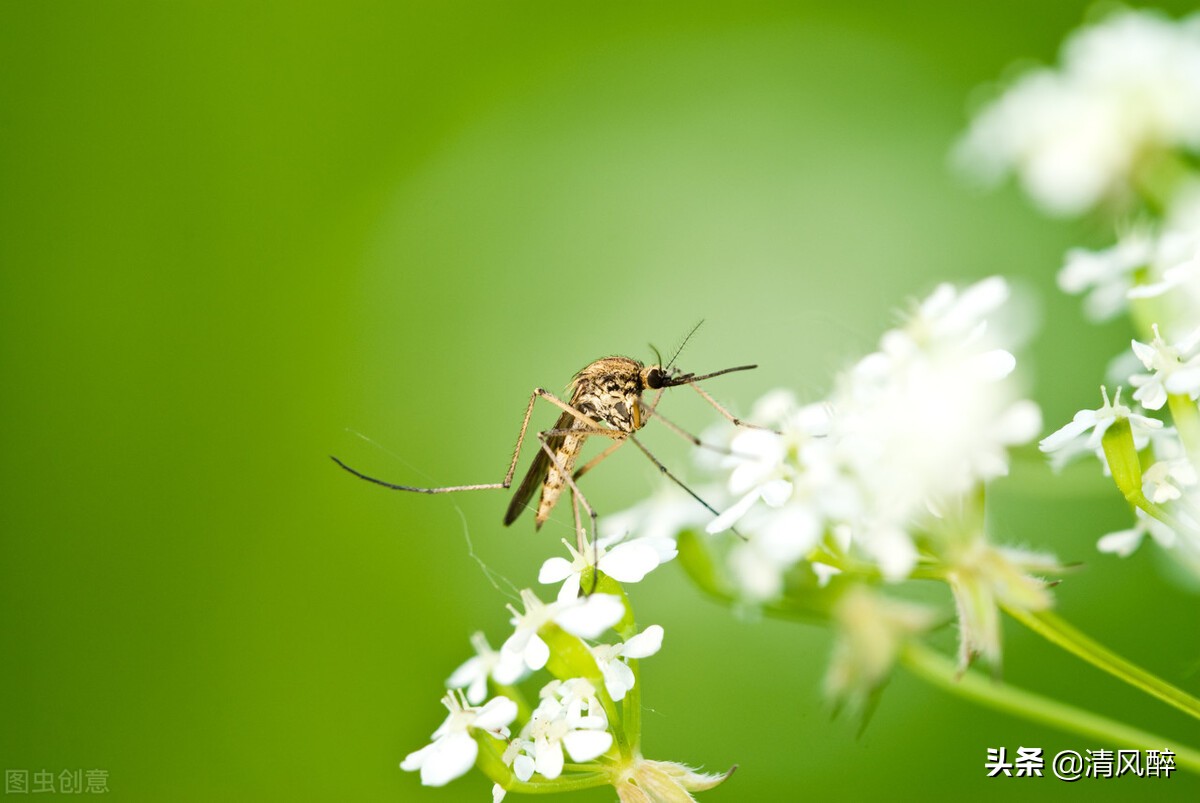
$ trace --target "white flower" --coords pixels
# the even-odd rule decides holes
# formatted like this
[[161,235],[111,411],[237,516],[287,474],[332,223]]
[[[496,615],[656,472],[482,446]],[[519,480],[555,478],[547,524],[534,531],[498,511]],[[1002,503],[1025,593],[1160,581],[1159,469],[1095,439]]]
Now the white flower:
[[918,562],[918,551],[910,533],[898,525],[876,522],[855,532],[855,541],[878,567],[883,576],[890,581],[898,581],[906,578]]
[[1183,494],[1182,489],[1195,486],[1197,482],[1197,473],[1191,462],[1186,458],[1171,460],[1159,460],[1143,472],[1143,490],[1156,505],[1180,499]]
[[1083,303],[1085,313],[1091,320],[1099,322],[1111,319],[1127,309],[1127,297],[1134,285],[1134,272],[1150,263],[1154,253],[1155,241],[1146,233],[1136,232],[1119,240],[1115,246],[1103,251],[1093,251],[1077,248],[1068,252],[1065,265],[1058,275],[1058,284],[1061,290],[1069,294],[1087,293]]
[[949,283],[940,283],[929,296],[920,302],[901,328],[890,330],[880,338],[880,351],[893,358],[907,358],[919,351],[935,351],[947,345],[958,349],[972,345],[983,337],[986,331],[988,317],[996,312],[1009,297],[1009,287],[1002,277],[992,276],[960,289]]
[[603,675],[606,688],[614,701],[622,700],[635,683],[635,677],[633,672],[625,662],[630,659],[640,659],[652,656],[660,650],[664,632],[660,625],[651,625],[624,643],[598,645],[591,647],[591,651]]
[[791,495],[793,488],[791,481],[796,469],[787,459],[789,454],[785,437],[775,432],[751,428],[738,434],[731,443],[731,454],[721,462],[732,469],[728,482],[730,493],[741,498],[706,526],[706,531],[712,535],[730,528],[760,499],[771,507],[780,507]]
[[638,538],[614,545],[607,550],[603,542],[598,542],[594,547],[586,545],[584,554],[579,554],[568,542],[562,541],[572,556],[572,561],[557,557],[546,560],[540,570],[538,580],[544,584],[564,582],[558,594],[558,601],[564,601],[580,596],[582,572],[594,566],[605,574],[622,583],[640,582],[646,575],[662,563],[675,557],[677,553],[674,540],[670,538]]
[[1133,398],[1141,402],[1144,407],[1151,410],[1161,409],[1167,400],[1168,394],[1185,394],[1193,399],[1200,395],[1200,354],[1192,354],[1200,342],[1200,328],[1196,329],[1184,340],[1173,346],[1166,343],[1159,333],[1158,324],[1153,324],[1154,339],[1149,345],[1133,339],[1132,346],[1134,353],[1151,374],[1137,374],[1129,378],[1131,383],[1136,389]]
[[[1096,410],[1082,410],[1076,413],[1072,421],[1041,441],[1038,446],[1043,452],[1096,450],[1102,447],[1102,439],[1107,429],[1119,420],[1128,419],[1132,430],[1136,449],[1144,448],[1151,432],[1161,429],[1163,425],[1161,421],[1132,413],[1130,408],[1120,403],[1120,386],[1110,403],[1106,388],[1101,386],[1103,406]],[[1085,439],[1084,435],[1090,431],[1091,435]]]
[[596,594],[557,601],[549,604],[542,603],[530,589],[520,592],[525,611],[521,614],[509,605],[515,630],[501,648],[501,653],[517,657],[520,661],[508,660],[502,655],[501,661],[493,671],[493,676],[499,683],[508,684],[516,682],[521,664],[535,671],[545,666],[550,654],[548,645],[537,633],[545,625],[553,621],[567,632],[583,638],[595,638],[618,622],[624,614],[624,605],[618,597],[606,594]]
[[812,561],[811,566],[816,576],[819,588],[826,588],[833,577],[843,573],[843,569],[817,561]]
[[1145,515],[1140,509],[1135,509],[1137,520],[1133,527],[1128,529],[1109,533],[1099,539],[1097,547],[1100,552],[1115,554],[1121,557],[1128,557],[1139,547],[1145,536],[1150,535],[1163,549],[1170,549],[1178,543],[1176,533],[1170,527]]
[[[745,540],[730,548],[728,562],[744,596],[757,602],[774,598],[784,591],[784,575],[799,562],[811,558],[823,543],[842,552],[853,549],[877,565],[888,580],[904,579],[916,564],[919,550],[912,533],[922,531],[930,507],[956,500],[982,483],[1008,473],[1009,448],[1033,439],[1042,426],[1040,412],[1033,402],[1017,398],[1014,355],[1006,348],[1014,338],[1004,322],[1020,323],[1010,312],[1008,285],[996,276],[959,290],[948,284],[938,286],[901,327],[884,333],[878,351],[868,355],[839,377],[830,399],[799,408],[789,393],[773,393],[757,406],[780,431],[744,430],[733,437],[720,467],[728,472],[728,491],[737,500],[706,528],[712,534],[736,524]],[[829,571],[821,569],[821,582],[828,582]]]
[[506,697],[495,697],[481,708],[469,707],[453,694],[448,694],[442,699],[450,714],[432,735],[433,743],[408,755],[400,765],[403,770],[412,771],[419,770],[422,784],[429,786],[442,786],[466,773],[474,765],[478,752],[478,745],[469,731],[477,730],[486,732],[497,738],[508,738],[508,725],[517,717],[517,705]]
[[905,642],[931,628],[937,622],[937,612],[923,605],[889,598],[863,585],[854,585],[837,600],[832,612],[837,634],[833,656],[825,680],[825,692],[834,699],[844,699],[857,706],[864,706],[871,693],[886,680]]
[[457,668],[447,681],[447,686],[452,689],[464,689],[466,698],[472,705],[478,705],[486,698],[488,677],[494,672],[512,682],[519,681],[526,672],[523,662],[516,656],[492,649],[483,633],[477,632],[471,636],[471,643],[477,654]]
[[1014,171],[1029,194],[1045,211],[1055,214],[1079,214],[1102,200],[1123,194],[1141,161],[1166,148],[1194,149],[1200,142],[1200,31],[1193,22],[1175,23],[1154,12],[1121,10],[1073,35],[1064,43],[1060,69],[1039,69],[1025,74],[978,114],[954,154],[964,168],[991,183]]
[[[700,527],[711,519],[711,514],[673,482],[663,482],[651,497],[628,509],[603,517],[600,522],[600,545],[607,547],[625,541],[644,540],[660,551],[661,562],[666,562],[674,556],[674,537],[684,529]],[[713,488],[697,488],[698,495],[713,504],[718,502]],[[715,454],[711,450],[699,449],[696,454]],[[672,541],[671,547],[665,549],[664,541]]]
[[741,430],[730,440],[729,453],[719,461],[720,468],[731,470],[728,481],[728,489],[732,496],[741,497],[706,526],[708,534],[720,533],[735,525],[760,500],[772,508],[780,508],[792,497],[797,479],[808,473],[802,455],[829,436],[830,430],[830,410],[824,403],[788,408],[793,399],[787,392],[774,391],[755,407],[767,410],[768,419],[779,426],[779,431],[756,429]]
[[564,749],[576,763],[591,761],[604,754],[613,744],[612,734],[607,731],[608,722],[602,706],[596,697],[594,688],[586,679],[576,678],[565,681],[553,681],[541,691],[541,701],[518,738],[512,741],[504,754],[503,760],[513,768],[514,774],[520,781],[528,781],[535,771],[550,781],[560,776],[565,762]]

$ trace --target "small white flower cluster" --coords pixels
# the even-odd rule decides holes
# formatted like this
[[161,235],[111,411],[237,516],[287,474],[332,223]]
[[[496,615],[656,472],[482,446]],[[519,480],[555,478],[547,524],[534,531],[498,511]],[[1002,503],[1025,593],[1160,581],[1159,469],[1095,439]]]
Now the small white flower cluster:
[[1150,10],[1118,10],[1094,25],[1082,28],[1064,42],[1058,68],[1040,68],[1025,72],[977,114],[954,156],[967,171],[991,183],[1014,171],[1028,194],[1047,213],[1069,215],[1084,212],[1103,200],[1120,199],[1139,181],[1138,173],[1166,150],[1200,150],[1200,17],[1194,16],[1177,22]]
[[1083,309],[1090,321],[1103,322],[1129,312],[1132,305],[1150,309],[1169,341],[1186,339],[1200,319],[1200,184],[1175,196],[1162,225],[1156,229],[1147,224],[1126,233],[1114,246],[1101,250],[1073,249],[1068,252],[1064,265],[1058,276],[1059,287],[1068,294],[1083,295]]
[[608,730],[609,722],[592,684],[584,678],[574,678],[566,681],[553,680],[540,691],[541,701],[518,737],[511,741],[504,753],[504,762],[513,768],[515,776],[522,781],[528,781],[536,772],[548,780],[557,779],[562,773],[565,761],[564,751],[576,762],[586,762],[598,758],[612,746],[613,736]]
[[[1042,440],[1039,447],[1050,455],[1053,466],[1059,467],[1072,458],[1085,453],[1094,453],[1106,470],[1123,457],[1138,468],[1132,478],[1115,477],[1138,487],[1121,489],[1134,505],[1137,516],[1136,526],[1106,534],[1098,540],[1099,551],[1125,557],[1133,553],[1148,534],[1162,548],[1172,552],[1180,565],[1200,576],[1200,479],[1195,468],[1196,448],[1186,445],[1178,428],[1164,426],[1162,420],[1134,412],[1131,407],[1121,403],[1119,387],[1111,402],[1106,389],[1102,387],[1103,404],[1099,409],[1078,411],[1072,421]],[[1185,359],[1181,353],[1188,351],[1181,346],[1171,347],[1162,341],[1155,326],[1155,340],[1149,344],[1133,341],[1133,351],[1151,373],[1129,377],[1138,390],[1133,397],[1148,410],[1160,410],[1173,395],[1194,414],[1200,391],[1200,382],[1186,379],[1195,371],[1194,358]],[[1105,436],[1119,423],[1129,426],[1128,440],[1105,444]]]
[[724,442],[729,452],[715,461],[702,449],[696,455],[726,476],[729,505],[706,529],[713,534],[735,527],[744,540],[734,541],[728,561],[744,597],[761,602],[778,598],[793,567],[805,560],[823,581],[848,561],[866,561],[888,580],[904,580],[917,565],[921,552],[938,546],[927,543],[939,510],[950,506],[984,482],[1008,473],[1008,448],[1034,439],[1041,428],[1040,412],[1033,402],[1020,398],[1010,337],[1001,323],[1010,291],[1005,281],[995,276],[961,290],[945,283],[917,306],[905,324],[882,335],[879,348],[843,373],[827,400],[802,406],[787,392],[773,392],[758,403],[749,418],[772,429],[725,429],[704,439]]
[[1040,442],[1057,468],[1082,453],[1094,453],[1138,514],[1136,526],[1100,537],[1100,551],[1129,555],[1147,534],[1200,576],[1200,485],[1196,477],[1200,454],[1200,232],[1200,173],[1195,167],[1200,148],[1200,13],[1176,22],[1155,11],[1118,9],[1064,41],[1059,68],[1027,71],[978,114],[955,154],[964,166],[989,179],[1014,171],[1035,202],[1047,212],[1073,214],[1097,208],[1110,214],[1113,225],[1126,231],[1113,246],[1099,250],[1071,249],[1057,278],[1062,291],[1082,296],[1084,313],[1093,321],[1105,321],[1127,313],[1140,335],[1132,340],[1132,350],[1114,360],[1109,371],[1111,382],[1132,388],[1131,400],[1122,404],[1120,388],[1097,409],[1082,409],[1073,420]]
[[962,669],[978,658],[998,667],[1001,659],[1000,608],[1033,614],[1054,604],[1046,577],[1062,571],[1053,555],[995,545],[985,525],[985,484],[1008,473],[1011,448],[1031,442],[1041,430],[1040,408],[1023,394],[1012,349],[1018,345],[1029,318],[1002,278],[993,276],[963,288],[944,283],[914,306],[901,325],[882,334],[878,348],[840,373],[826,399],[801,405],[789,391],[775,391],[761,398],[748,417],[751,426],[721,425],[706,433],[695,453],[699,465],[722,480],[715,493],[705,488],[703,496],[724,510],[703,527],[710,537],[729,531],[732,537],[704,538],[695,500],[668,490],[614,518],[624,528],[677,537],[687,571],[699,585],[725,601],[749,603],[770,613],[826,620],[838,628],[838,642],[825,690],[841,704],[866,712],[905,646],[942,618],[936,610],[891,599],[879,586],[916,577],[944,581],[955,599]]
[[[440,786],[466,773],[477,762],[480,736],[508,743],[497,749],[517,781],[528,782],[535,774],[550,782],[562,775],[567,756],[575,763],[591,762],[610,751],[615,740],[602,699],[621,701],[634,686],[636,676],[626,662],[654,655],[661,647],[664,629],[654,624],[623,642],[578,647],[587,658],[581,665],[579,654],[559,660],[558,671],[566,667],[589,671],[604,679],[602,692],[586,677],[551,679],[539,692],[540,702],[516,735],[510,739],[509,727],[518,717],[519,705],[504,694],[519,695],[516,685],[551,662],[554,650],[547,642],[555,631],[575,638],[568,643],[578,645],[596,639],[623,620],[627,609],[619,596],[601,593],[560,597],[554,602],[544,603],[529,589],[520,592],[524,611],[510,607],[514,629],[498,651],[490,647],[482,632],[471,636],[475,655],[455,670],[446,683],[453,691],[443,699],[451,714],[433,735],[433,743],[407,756],[400,766],[406,770],[420,770],[422,784]],[[625,554],[643,558],[637,565],[644,567],[646,556],[626,549]],[[505,692],[488,700],[489,691],[495,687]],[[504,797],[504,789],[497,784],[494,800]],[[621,556],[615,548],[609,555]]]

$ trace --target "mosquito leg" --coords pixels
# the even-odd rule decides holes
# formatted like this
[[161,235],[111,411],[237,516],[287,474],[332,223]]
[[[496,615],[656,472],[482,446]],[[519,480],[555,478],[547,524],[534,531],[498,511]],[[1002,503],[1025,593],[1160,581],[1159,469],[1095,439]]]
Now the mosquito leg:
[[531,393],[522,422],[519,435],[503,482],[427,488],[392,483],[365,474],[351,467],[334,456],[330,458],[339,466],[356,477],[389,489],[429,494],[435,494],[467,491],[510,488],[536,400],[540,397],[570,413],[590,427],[598,430],[594,434],[601,435],[610,431],[598,428],[594,421],[539,387]]
[[624,444],[626,438],[622,438],[614,442],[586,464],[574,472],[573,478],[577,480],[614,452]]
[[512,481],[518,461],[522,445],[526,435],[533,408],[538,395],[535,390],[530,397],[523,419],[518,438],[514,448],[512,458],[504,479],[503,487],[507,488],[511,486]]
[[551,429],[545,430],[540,433],[548,438],[552,437],[570,435],[605,437],[612,439],[624,439],[629,433],[622,430],[611,429],[600,427],[593,422],[592,429],[578,428]]
[[538,436],[542,449],[548,456],[552,463],[563,477],[580,503],[587,512],[591,520],[592,543],[595,543],[597,530],[598,515],[588,502],[576,483],[570,471],[565,471],[556,454],[550,447],[547,441],[547,433],[539,431]]
[[689,433],[670,420],[655,410],[652,414],[661,421],[666,427],[697,447],[707,449],[725,455],[734,454],[729,448],[703,442],[700,438]]
[[[719,512],[668,470],[666,466],[660,461],[635,437],[631,435],[629,439],[648,457],[661,472],[715,516],[720,516]],[[735,529],[731,528],[732,532],[744,540],[748,539]]]
[[781,434],[778,430],[744,421],[734,416],[709,394],[694,382],[687,383],[724,417],[736,426],[769,431]]
[[581,518],[579,501],[576,495],[572,492],[572,506],[577,545],[577,550],[581,555],[584,554],[584,538],[585,534]]
[[512,482],[508,479],[501,483],[481,484],[427,488],[400,485],[381,480],[362,473],[344,463],[336,457],[331,456],[332,460],[339,466],[356,477],[392,490],[398,490],[429,494],[435,494],[465,491],[508,488]]
[[[542,388],[535,388],[533,394],[551,403],[572,416],[578,421],[591,430],[609,431],[607,430],[602,430],[598,427],[596,422],[577,409]],[[600,434],[590,432],[587,434]]]

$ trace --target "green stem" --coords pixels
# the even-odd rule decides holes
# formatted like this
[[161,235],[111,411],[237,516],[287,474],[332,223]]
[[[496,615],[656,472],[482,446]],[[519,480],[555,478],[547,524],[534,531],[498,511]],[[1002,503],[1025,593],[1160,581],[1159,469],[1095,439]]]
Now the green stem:
[[629,659],[627,663],[634,676],[633,686],[626,692],[622,708],[625,730],[630,742],[630,749],[633,756],[640,756],[641,740],[641,704],[640,700],[641,682],[638,659]]
[[1141,490],[1131,493],[1126,493],[1126,498],[1131,504],[1140,509],[1149,516],[1161,522],[1179,534],[1190,537],[1196,534],[1195,528],[1187,525],[1168,512],[1161,506],[1150,501]]
[[531,779],[527,781],[521,781],[514,776],[511,770],[503,761],[502,742],[488,735],[476,733],[475,738],[480,748],[477,758],[477,766],[487,777],[507,790],[523,794],[548,794],[575,791],[611,784],[611,776],[596,764],[582,765],[591,771],[577,773],[567,773],[553,780]]
[[1200,719],[1200,700],[1123,658],[1081,632],[1051,611],[1043,611],[1032,613],[1004,605],[1004,610],[1015,619],[1052,643],[1072,653],[1100,669],[1173,706],[1195,718]]
[[1168,403],[1174,423],[1188,455],[1194,457],[1200,453],[1200,410],[1195,402],[1186,395],[1176,394],[1168,394]]
[[1200,751],[1163,737],[998,681],[989,679],[974,671],[968,671],[959,676],[956,663],[929,648],[914,642],[909,644],[901,655],[901,662],[914,674],[946,691],[995,709],[1080,735],[1102,739],[1116,746],[1141,749],[1168,749],[1174,752],[1177,766],[1200,773]]

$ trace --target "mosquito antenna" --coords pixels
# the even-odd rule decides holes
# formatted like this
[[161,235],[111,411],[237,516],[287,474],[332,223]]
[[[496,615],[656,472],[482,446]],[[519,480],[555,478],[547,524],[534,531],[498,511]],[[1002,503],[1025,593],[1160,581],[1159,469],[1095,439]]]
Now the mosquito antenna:
[[663,369],[664,374],[669,373],[670,369],[674,364],[676,360],[690,339],[703,323],[705,319],[700,319],[688,333],[678,347],[675,353],[668,364]]
[[648,344],[650,349],[655,353],[656,363],[661,369],[662,365],[662,361],[661,354],[657,348],[652,344]]
[[663,387],[669,387],[692,383],[708,379],[733,372],[756,369],[758,365],[743,365],[720,370],[715,372],[698,376],[691,374],[686,374],[676,377],[668,379],[664,379]]

